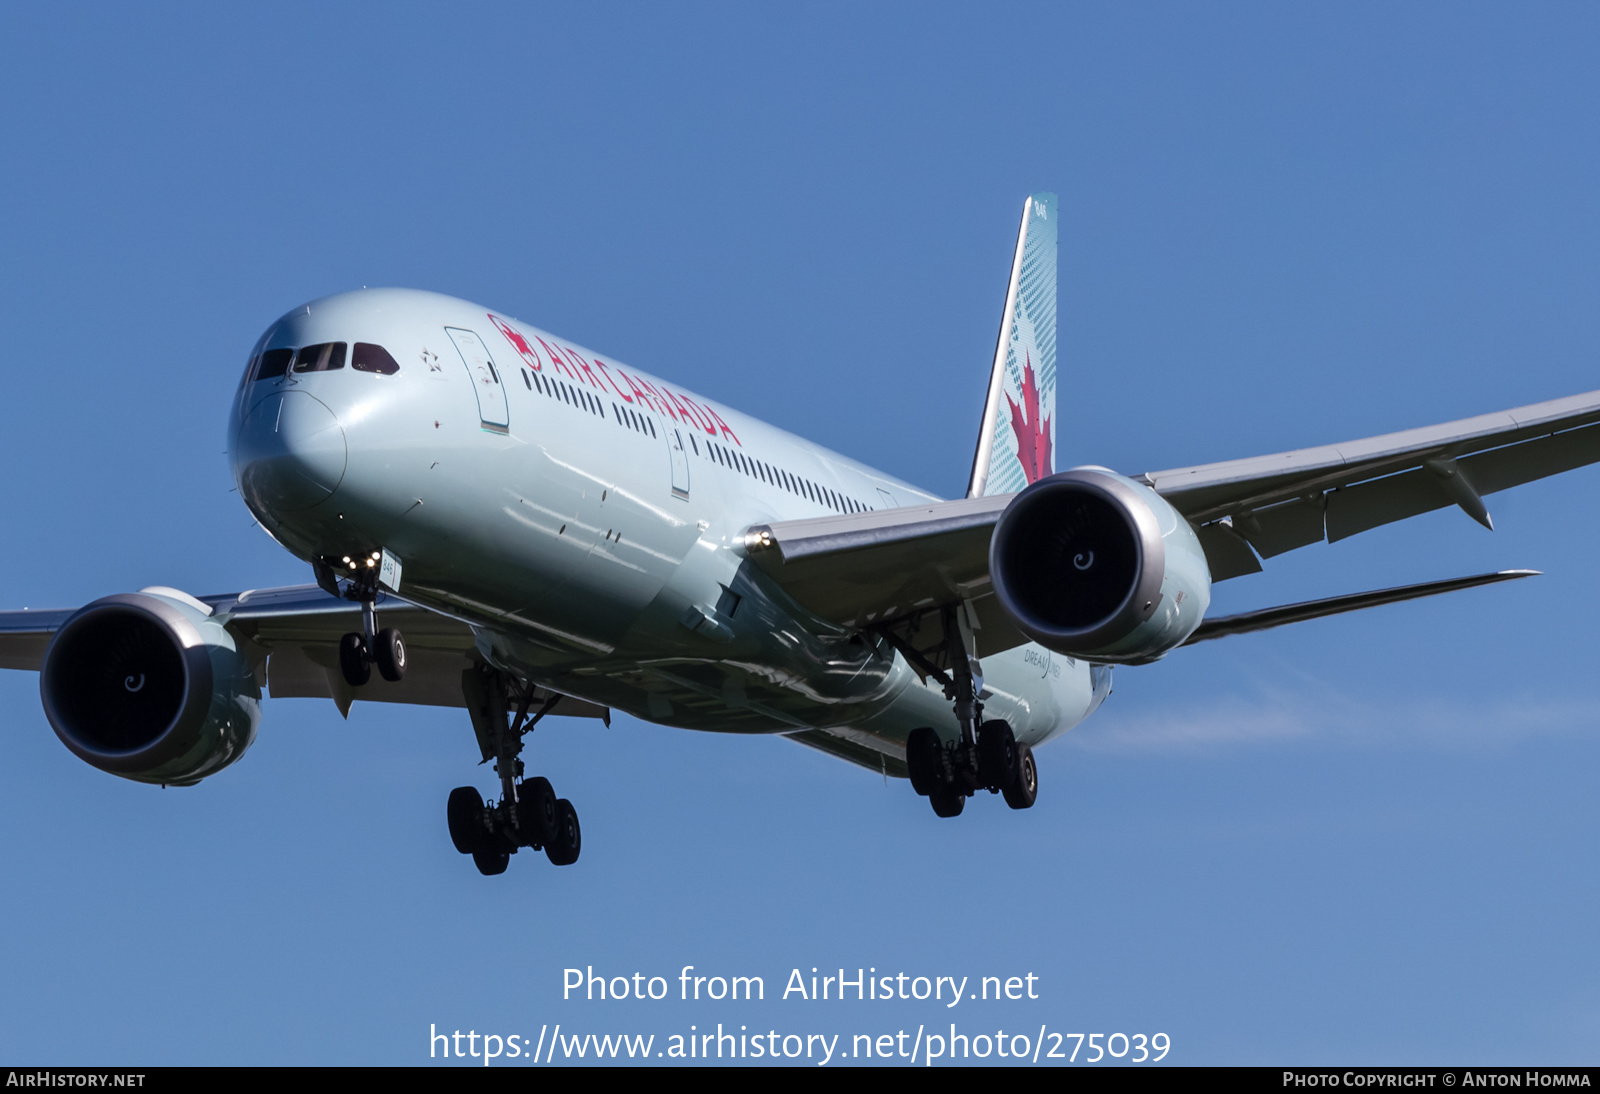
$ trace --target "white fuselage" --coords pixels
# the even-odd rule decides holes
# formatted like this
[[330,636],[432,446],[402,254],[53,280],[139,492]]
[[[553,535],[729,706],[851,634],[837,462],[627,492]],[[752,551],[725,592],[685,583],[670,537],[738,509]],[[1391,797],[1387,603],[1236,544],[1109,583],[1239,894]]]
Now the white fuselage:
[[[810,616],[744,558],[744,532],[753,524],[928,502],[935,496],[733,410],[523,323],[454,298],[408,290],[365,290],[315,301],[274,322],[258,343],[231,417],[230,451],[241,493],[263,526],[288,549],[307,560],[388,550],[404,562],[404,598],[470,621],[483,654],[506,670],[565,693],[680,728],[749,732],[820,730],[895,757],[910,729],[925,724],[953,737],[957,728],[949,701],[884,644]],[[1080,722],[1106,695],[1109,674],[1030,645],[983,659],[986,716],[1010,721],[1019,740],[1035,744]],[[328,343],[346,347],[280,370],[286,351]]]

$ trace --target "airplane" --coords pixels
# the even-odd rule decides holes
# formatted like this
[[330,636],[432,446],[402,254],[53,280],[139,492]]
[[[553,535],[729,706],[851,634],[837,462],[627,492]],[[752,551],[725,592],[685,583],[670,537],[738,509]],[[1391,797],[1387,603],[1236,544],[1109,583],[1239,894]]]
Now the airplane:
[[1212,584],[1257,573],[1275,555],[1452,505],[1492,530],[1484,495],[1600,460],[1600,392],[1352,442],[1129,476],[1094,464],[1055,470],[1057,197],[1040,192],[1024,202],[966,497],[948,500],[515,318],[453,297],[406,289],[361,289],[304,303],[269,325],[253,346],[229,414],[229,462],[239,493],[262,529],[311,568],[314,583],[201,597],[160,585],[102,597],[78,609],[0,611],[0,667],[39,672],[42,709],[64,746],[96,769],[143,783],[189,787],[240,759],[258,734],[262,696],[330,698],[344,716],[356,700],[462,708],[501,785],[497,801],[466,785],[448,794],[445,819],[454,847],[491,876],[525,847],[567,866],[582,852],[577,810],[521,758],[527,734],[549,715],[609,720],[613,709],[668,727],[779,735],[908,783],[947,819],[984,789],[1025,810],[1040,791],[1035,750],[1086,720],[1110,695],[1114,666],[1149,664],[1196,642],[1532,575],[1511,569],[1208,618]]

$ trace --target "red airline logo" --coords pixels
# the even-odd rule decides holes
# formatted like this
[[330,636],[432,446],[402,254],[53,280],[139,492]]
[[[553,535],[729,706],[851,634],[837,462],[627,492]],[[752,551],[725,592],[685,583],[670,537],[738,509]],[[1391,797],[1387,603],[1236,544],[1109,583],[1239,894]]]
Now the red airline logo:
[[524,336],[507,322],[490,312],[490,319],[529,367],[540,372],[543,366],[538,354],[530,345]]
[[1017,442],[1018,458],[1024,470],[1026,479],[1030,484],[1053,473],[1049,417],[1040,422],[1039,394],[1030,357],[1025,357],[1024,383],[1022,388],[1023,406],[1019,408],[1007,393],[1006,398],[1010,411],[1012,428]]

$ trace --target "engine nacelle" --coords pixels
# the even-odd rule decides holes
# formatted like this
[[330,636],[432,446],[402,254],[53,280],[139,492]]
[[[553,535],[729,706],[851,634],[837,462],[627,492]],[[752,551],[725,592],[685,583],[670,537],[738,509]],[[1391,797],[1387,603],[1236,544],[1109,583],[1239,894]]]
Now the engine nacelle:
[[1157,660],[1189,637],[1201,622],[1209,604],[1211,579],[1204,553],[1189,522],[1151,488],[1103,468],[1082,467],[1033,482],[1012,500],[995,526],[990,548],[990,573],[998,599],[1020,631],[1055,652],[1095,662],[1139,664]]
[[60,626],[45,654],[39,679],[44,712],[59,738],[74,754],[102,771],[150,784],[190,785],[235,761],[253,743],[260,718],[260,691],[248,661],[229,632],[209,616],[203,605],[173,591],[148,590],[102,598],[81,609]]

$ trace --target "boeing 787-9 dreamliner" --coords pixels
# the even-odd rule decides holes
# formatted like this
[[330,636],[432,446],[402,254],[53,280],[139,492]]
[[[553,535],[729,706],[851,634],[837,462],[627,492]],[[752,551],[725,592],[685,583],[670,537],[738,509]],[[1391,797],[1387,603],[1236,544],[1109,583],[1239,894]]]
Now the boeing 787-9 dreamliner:
[[522,760],[523,737],[548,715],[609,719],[612,709],[680,729],[776,734],[908,782],[944,818],[984,789],[1025,810],[1040,791],[1035,751],[1090,716],[1109,694],[1114,665],[1150,663],[1189,643],[1527,575],[1510,570],[1300,603],[1236,616],[1208,618],[1211,584],[1261,571],[1263,559],[1449,505],[1492,528],[1485,495],[1600,459],[1600,391],[1366,440],[1132,476],[1094,465],[1056,470],[1056,197],[1038,193],[1025,202],[966,497],[950,501],[510,316],[455,298],[398,288],[355,291],[306,303],[270,324],[252,350],[229,415],[230,462],[240,495],[263,528],[311,569],[315,584],[198,597],[166,586],[107,596],[74,610],[0,612],[0,667],[39,672],[43,712],[66,747],[99,770],[154,785],[189,786],[239,760],[257,735],[263,695],[328,698],[345,714],[355,700],[461,707],[501,783],[498,802],[462,786],[445,803],[450,837],[484,874],[500,874],[519,848],[541,849],[558,866],[577,861],[582,843],[576,810]]

